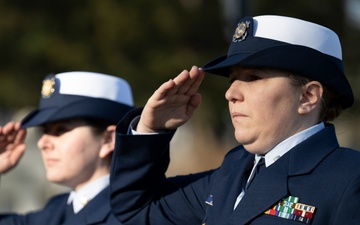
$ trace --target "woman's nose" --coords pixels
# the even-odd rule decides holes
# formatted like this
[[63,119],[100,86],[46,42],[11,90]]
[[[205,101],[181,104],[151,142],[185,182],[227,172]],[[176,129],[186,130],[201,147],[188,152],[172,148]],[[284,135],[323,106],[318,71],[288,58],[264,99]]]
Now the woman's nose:
[[243,101],[243,97],[241,89],[241,81],[236,80],[236,81],[233,82],[228,89],[225,94],[225,98],[230,102]]
[[37,143],[38,148],[41,150],[47,150],[51,149],[52,144],[51,143],[51,139],[50,135],[44,134],[39,138],[39,139]]

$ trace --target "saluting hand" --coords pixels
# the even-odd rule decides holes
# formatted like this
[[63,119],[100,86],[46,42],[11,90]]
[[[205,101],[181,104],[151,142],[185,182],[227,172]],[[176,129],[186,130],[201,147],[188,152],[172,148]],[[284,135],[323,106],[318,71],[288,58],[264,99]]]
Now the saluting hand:
[[137,131],[143,133],[149,133],[175,129],[186,123],[190,119],[194,112],[199,106],[201,102],[201,95],[197,91],[204,77],[204,72],[200,68],[193,66],[190,71],[184,70],[176,77],[162,84],[147,101],[142,113],[137,127]]
[[16,122],[8,122],[4,127],[0,127],[0,173],[4,173],[15,167],[24,153],[26,148],[24,142],[26,135],[26,129],[20,129],[20,122],[14,123]]

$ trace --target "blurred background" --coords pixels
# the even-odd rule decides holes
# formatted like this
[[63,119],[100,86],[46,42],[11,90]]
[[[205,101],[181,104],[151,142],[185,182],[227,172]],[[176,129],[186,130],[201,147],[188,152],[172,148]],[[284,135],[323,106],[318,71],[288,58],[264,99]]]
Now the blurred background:
[[[46,1],[42,0],[20,0],[0,1],[0,126],[11,120],[20,120],[32,109],[37,107],[43,77],[48,74],[69,71],[86,71],[99,72],[119,76],[126,79],[132,87],[136,106],[142,106],[159,85],[194,65],[202,66],[211,59],[226,53],[238,19],[248,15],[273,14],[296,17],[318,23],[328,27],[338,33],[343,46],[343,57],[346,72],[355,93],[355,98],[359,99],[360,42],[360,0],[226,0],[175,0],[171,1],[159,0],[135,0],[131,1],[109,0]],[[218,167],[227,151],[236,145],[224,95],[229,82],[225,79],[217,76],[207,75],[200,89],[203,99],[201,107],[190,121],[177,132],[172,142],[171,155],[172,159],[167,175],[187,174]],[[22,213],[41,208],[48,197],[68,189],[48,182],[47,183],[40,153],[35,144],[40,134],[36,128],[30,128],[26,141],[28,149],[18,166],[13,170],[1,176],[0,197],[0,212],[11,211]],[[359,101],[357,99],[353,108],[347,111],[335,122],[341,145],[360,149],[359,118]]]

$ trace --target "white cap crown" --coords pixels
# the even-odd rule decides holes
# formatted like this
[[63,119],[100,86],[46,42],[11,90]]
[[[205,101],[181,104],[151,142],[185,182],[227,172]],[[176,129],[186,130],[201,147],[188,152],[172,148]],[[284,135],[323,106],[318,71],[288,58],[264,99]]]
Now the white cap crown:
[[81,96],[106,99],[124,104],[130,106],[134,106],[133,98],[130,86],[127,81],[121,78],[107,75],[99,73],[89,72],[65,72],[54,75],[60,82],[59,94],[77,95]]
[[310,22],[294,18],[268,15],[254,17],[254,37],[261,37],[275,40],[285,42],[290,44],[299,45],[312,48],[323,53],[337,58],[341,60],[342,58],[342,51],[340,41],[337,34],[333,31],[323,26]]

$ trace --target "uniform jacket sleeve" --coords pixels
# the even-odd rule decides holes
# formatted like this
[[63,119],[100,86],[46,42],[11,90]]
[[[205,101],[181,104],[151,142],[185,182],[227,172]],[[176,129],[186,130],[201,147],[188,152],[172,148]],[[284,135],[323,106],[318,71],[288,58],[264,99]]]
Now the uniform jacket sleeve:
[[[309,224],[316,225],[345,225],[360,224],[360,153],[354,150],[340,147],[337,141],[334,126],[328,123],[324,129],[293,148],[274,163],[259,174],[235,210],[234,203],[253,164],[253,156],[240,146],[229,152],[226,156],[220,168],[215,171],[196,175],[166,179],[165,174],[169,161],[169,145],[173,132],[156,135],[136,136],[130,136],[126,134],[129,123],[124,121],[118,125],[117,136],[117,141],[111,177],[112,188],[111,202],[115,216],[125,224],[137,225],[142,224],[172,224],[241,225],[294,225],[303,223],[290,219],[264,213],[291,195],[299,199],[299,203],[315,207],[315,211]],[[209,205],[203,203],[210,197]]]
[[360,153],[352,149],[339,147],[333,125],[328,124],[325,128],[293,148],[274,163],[259,174],[252,183],[239,204],[234,210],[225,204],[237,196],[229,193],[234,183],[230,183],[230,176],[226,176],[240,170],[240,162],[233,167],[226,166],[241,155],[239,150],[230,158],[226,158],[219,170],[222,175],[218,176],[212,187],[213,205],[208,207],[207,213],[204,222],[208,225],[286,225],[307,224],[295,220],[290,216],[267,214],[265,212],[277,205],[281,205],[282,199],[292,196],[299,198],[299,204],[312,206],[315,210],[308,224],[317,225],[343,225],[360,224]]
[[55,196],[49,200],[43,209],[22,215],[18,214],[4,214],[0,215],[0,225],[122,225],[111,212],[109,200],[109,188],[105,188],[80,211],[76,215],[71,213],[67,218],[66,209],[73,206],[67,206],[67,201],[69,194],[63,194]]
[[125,224],[143,225],[150,224],[200,224],[205,213],[205,201],[207,196],[209,184],[214,176],[214,172],[212,171],[186,176],[181,176],[168,179],[164,176],[169,163],[169,144],[173,136],[175,131],[171,131],[164,133],[153,135],[127,135],[129,124],[134,117],[139,114],[139,111],[134,111],[118,124],[117,128],[115,152],[114,152],[110,177],[111,195],[111,203],[113,211],[119,220]]
[[60,205],[66,205],[68,194],[61,194],[63,195],[58,195],[50,199],[42,210],[32,212],[25,214],[16,214],[12,213],[6,214],[0,214],[0,225],[27,225],[42,224],[53,225],[60,224],[64,213],[63,208],[57,207]]

